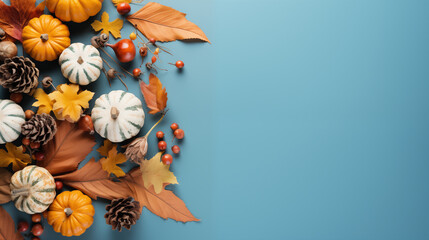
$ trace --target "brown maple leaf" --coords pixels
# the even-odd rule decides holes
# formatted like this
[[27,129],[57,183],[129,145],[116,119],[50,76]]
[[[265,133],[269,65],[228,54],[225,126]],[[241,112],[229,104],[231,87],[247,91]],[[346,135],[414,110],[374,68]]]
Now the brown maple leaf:
[[32,18],[38,17],[42,15],[45,7],[45,1],[41,2],[39,5],[35,6],[37,0],[10,0],[10,6],[6,5],[3,1],[0,1],[0,27],[5,31],[8,36],[8,40],[15,40],[22,41],[22,30],[28,23]]
[[0,206],[0,240],[24,240],[23,236],[18,232],[16,231],[15,224],[12,218],[3,207]]
[[4,168],[0,168],[0,204],[4,204],[10,201],[11,201],[11,196],[10,185],[12,174],[11,172]]
[[80,190],[92,198],[97,199],[98,197],[112,200],[118,198],[124,198],[131,197],[140,202],[141,211],[145,207],[155,214],[165,219],[171,218],[177,221],[186,222],[199,220],[193,216],[186,206],[184,202],[171,191],[165,190],[158,194],[155,193],[153,186],[148,189],[145,188],[141,171],[138,167],[133,169],[123,178],[118,181],[113,181],[103,169],[101,163],[92,159],[80,169],[75,172],[54,177],[69,186]]
[[145,6],[135,13],[127,17],[127,20],[137,27],[139,31],[143,33],[148,39],[153,38],[161,42],[188,39],[198,39],[203,41],[210,42],[202,30],[195,24],[186,19],[186,14],[169,7],[159,4],[160,3],[149,2]]
[[76,124],[71,123],[67,121],[57,121],[57,131],[54,138],[43,147],[45,154],[44,160],[37,162],[37,165],[46,168],[53,176],[73,171],[77,169],[80,162],[82,162],[91,151],[94,146],[96,145],[95,138],[89,134],[89,133],[79,129]]
[[149,84],[144,83],[146,82],[141,81],[140,84],[141,91],[144,97],[147,106],[150,110],[149,113],[151,114],[155,114],[162,111],[166,108],[168,97],[167,98],[167,93],[165,88],[163,88],[162,84],[158,78],[153,74],[151,73],[149,77]]

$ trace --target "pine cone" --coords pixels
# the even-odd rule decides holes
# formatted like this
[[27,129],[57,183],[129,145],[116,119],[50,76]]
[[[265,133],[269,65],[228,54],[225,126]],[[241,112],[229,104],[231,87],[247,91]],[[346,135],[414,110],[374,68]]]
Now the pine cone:
[[136,164],[140,164],[142,160],[143,160],[147,153],[148,147],[147,138],[145,137],[139,137],[141,138],[137,138],[132,142],[130,143],[125,152],[126,157]]
[[140,217],[141,212],[140,211],[140,204],[138,201],[134,201],[131,197],[127,198],[121,199],[116,199],[112,200],[110,204],[106,206],[107,213],[104,215],[107,224],[112,225],[112,230],[118,229],[119,233],[123,227],[129,230],[131,226],[135,224]]
[[6,59],[4,63],[0,67],[0,85],[8,89],[13,93],[29,93],[37,87],[38,83],[39,71],[33,62],[29,58],[25,58],[21,56],[17,56],[12,58]]
[[34,116],[29,120],[25,122],[22,126],[22,133],[24,137],[29,138],[31,142],[37,142],[41,144],[41,145],[45,144],[51,140],[54,136],[57,130],[57,126],[55,121],[53,117],[44,113],[40,115],[38,114]]

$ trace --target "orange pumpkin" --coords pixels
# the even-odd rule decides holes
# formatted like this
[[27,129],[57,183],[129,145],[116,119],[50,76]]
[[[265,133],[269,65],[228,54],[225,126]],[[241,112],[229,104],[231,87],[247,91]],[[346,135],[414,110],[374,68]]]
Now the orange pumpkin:
[[57,59],[64,49],[70,45],[70,33],[68,27],[61,22],[60,20],[55,18],[50,15],[43,15],[38,18],[33,18],[23,30],[22,35],[22,43],[25,51],[33,58],[38,61],[52,61]]
[[82,0],[78,1],[74,0],[47,0],[46,4],[48,9],[51,13],[55,13],[56,17],[63,21],[71,21],[79,23],[86,21],[89,17],[97,14],[101,9],[103,0]]
[[61,233],[64,236],[70,237],[71,236],[79,236],[85,232],[87,228],[88,228],[92,225],[95,212],[91,199],[78,190],[72,191],[65,191],[58,195],[50,207],[47,216],[47,220],[49,224],[53,226],[54,231]]

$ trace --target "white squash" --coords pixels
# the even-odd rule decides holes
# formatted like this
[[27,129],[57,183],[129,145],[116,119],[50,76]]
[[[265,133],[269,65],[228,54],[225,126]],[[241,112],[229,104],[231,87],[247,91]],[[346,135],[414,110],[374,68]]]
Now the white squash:
[[64,50],[61,55],[59,59],[63,76],[67,78],[70,82],[75,83],[81,85],[86,85],[97,80],[101,74],[101,70],[103,66],[103,62],[99,52],[96,48],[91,45],[85,45],[81,43],[74,43]]
[[5,100],[0,100],[0,144],[4,144],[8,142],[11,142],[17,139],[21,133],[21,127],[25,122],[25,117],[23,109],[19,105],[12,101],[7,99],[3,99]]
[[46,169],[35,165],[30,165],[12,175],[10,186],[11,190],[11,197],[14,202],[17,209],[30,214],[40,213],[46,210],[54,200],[56,195],[55,186],[55,181],[52,175]]
[[95,131],[103,137],[108,139],[112,142],[121,142],[137,135],[144,124],[145,114],[140,100],[134,94],[118,90],[100,96],[96,101],[91,115],[93,122]]

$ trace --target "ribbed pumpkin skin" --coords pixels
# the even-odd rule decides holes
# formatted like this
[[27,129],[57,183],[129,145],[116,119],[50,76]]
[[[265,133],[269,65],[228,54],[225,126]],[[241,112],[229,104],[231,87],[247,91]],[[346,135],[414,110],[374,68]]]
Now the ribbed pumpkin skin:
[[[20,171],[18,171],[12,176],[10,185],[11,189],[11,195],[12,199],[15,203],[16,208],[21,211],[31,214],[40,213],[45,211],[53,201],[55,197],[56,193],[55,188],[55,183],[54,179],[50,173],[44,168],[33,165],[26,167]],[[28,195],[21,195],[24,191],[28,193]]]
[[[108,139],[112,142],[121,142],[137,135],[144,124],[145,114],[143,110],[141,101],[133,94],[119,90],[117,90],[101,96],[96,100],[91,116],[93,120],[95,131],[103,137]],[[116,107],[119,111],[118,119],[113,119],[111,116],[111,111],[112,107]]]
[[7,99],[3,99],[5,100],[0,100],[0,144],[2,144],[16,140],[19,136],[21,132],[21,127],[25,122],[25,117],[23,109],[19,105],[12,101]]
[[64,21],[72,21],[78,23],[86,21],[90,16],[94,16],[100,11],[102,6],[103,0],[47,0],[46,4],[48,9],[51,13],[55,13],[56,17]]
[[[43,15],[38,18],[33,18],[26,27],[24,27],[22,34],[23,41],[22,41],[24,49],[31,57],[38,61],[51,61],[56,60],[61,53],[66,48],[70,45],[70,33],[68,27],[62,23],[59,19],[54,18],[50,15]],[[44,42],[41,38],[42,34],[48,34],[48,40]]]
[[[91,199],[78,190],[72,191],[65,191],[58,195],[57,197],[51,205],[48,212],[47,220],[49,224],[53,226],[54,231],[61,233],[64,236],[70,237],[71,236],[79,236],[85,232],[87,228],[88,228],[92,225],[95,212]],[[67,216],[65,212],[66,208],[70,208],[72,212],[70,216]]]
[[81,85],[87,85],[92,82],[96,81],[99,77],[103,66],[103,62],[97,49],[91,45],[85,45],[81,43],[73,43],[68,48],[63,51],[59,59],[59,62],[61,66],[61,70],[64,77],[68,78],[70,82],[75,83]]

